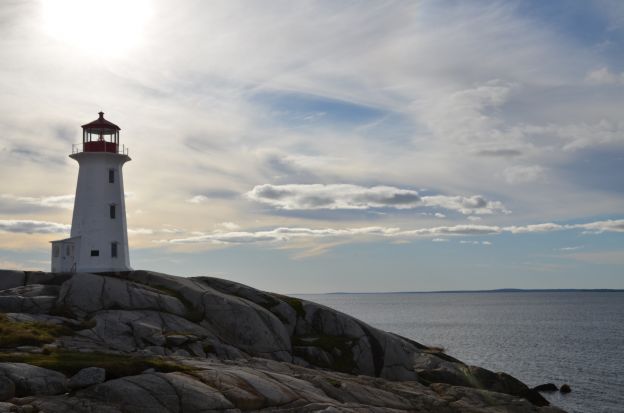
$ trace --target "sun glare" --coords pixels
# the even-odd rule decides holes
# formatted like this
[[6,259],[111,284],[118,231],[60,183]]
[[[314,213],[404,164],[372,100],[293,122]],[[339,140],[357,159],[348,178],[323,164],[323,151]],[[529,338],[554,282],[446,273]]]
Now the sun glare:
[[106,57],[120,56],[142,43],[143,32],[151,13],[151,4],[149,0],[42,0],[42,5],[44,29],[46,33],[69,46],[75,47],[94,55]]

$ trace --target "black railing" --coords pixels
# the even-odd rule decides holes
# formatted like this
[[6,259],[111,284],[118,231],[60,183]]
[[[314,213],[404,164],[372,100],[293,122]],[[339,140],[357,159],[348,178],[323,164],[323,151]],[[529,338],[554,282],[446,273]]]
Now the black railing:
[[102,152],[129,155],[129,148],[125,147],[125,145],[119,145],[113,142],[103,141],[87,141],[87,142],[75,144],[72,145],[72,154],[75,154],[83,152]]

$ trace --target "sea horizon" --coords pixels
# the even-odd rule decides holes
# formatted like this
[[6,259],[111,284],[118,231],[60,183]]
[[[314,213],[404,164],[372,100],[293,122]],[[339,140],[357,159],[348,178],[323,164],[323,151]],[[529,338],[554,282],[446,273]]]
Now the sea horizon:
[[497,289],[458,290],[442,290],[420,291],[368,291],[364,292],[350,291],[343,291],[316,293],[304,293],[300,292],[294,293],[288,293],[292,295],[318,295],[361,294],[426,294],[449,293],[497,293],[518,292],[522,293],[545,292],[550,292],[554,293],[561,292],[603,292],[607,293],[616,292],[624,292],[624,289],[602,288],[566,288],[544,289],[507,288],[501,288]]

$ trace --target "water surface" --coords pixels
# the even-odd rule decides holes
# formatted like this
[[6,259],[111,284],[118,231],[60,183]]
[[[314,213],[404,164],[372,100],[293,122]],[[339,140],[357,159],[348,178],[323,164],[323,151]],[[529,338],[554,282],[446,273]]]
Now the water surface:
[[297,295],[302,298],[323,304],[356,317],[376,327],[402,335],[427,345],[441,346],[451,355],[467,363],[509,373],[531,386],[551,382],[559,385],[567,382],[573,390],[569,395],[544,395],[553,403],[570,412],[624,412],[624,292],[500,292],[496,293],[406,293]]

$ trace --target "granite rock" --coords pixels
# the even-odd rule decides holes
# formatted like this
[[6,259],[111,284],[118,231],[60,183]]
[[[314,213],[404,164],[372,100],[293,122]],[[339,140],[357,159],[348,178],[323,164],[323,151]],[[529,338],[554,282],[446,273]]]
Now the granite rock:
[[[8,400],[20,410],[104,413],[233,411],[372,412],[562,412],[548,403],[537,392],[511,376],[468,365],[435,349],[431,349],[412,340],[379,330],[355,318],[313,302],[257,290],[235,282],[211,277],[181,277],[145,271],[135,271],[118,274],[57,274],[38,272],[0,271],[0,310],[13,323],[41,323],[68,327],[51,343],[28,347],[28,354],[38,357],[32,363],[0,363],[0,402]],[[68,380],[63,373],[36,366],[37,360],[64,352],[93,353],[93,358],[80,356],[79,360],[93,360],[93,365],[85,365]],[[131,375],[108,374],[97,361],[100,355],[111,354],[149,363]],[[12,350],[27,349],[22,344]]]
[[69,389],[75,389],[87,387],[94,385],[99,384],[104,382],[106,377],[106,373],[105,369],[96,367],[89,367],[81,370],[69,379],[68,384]]

